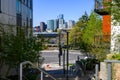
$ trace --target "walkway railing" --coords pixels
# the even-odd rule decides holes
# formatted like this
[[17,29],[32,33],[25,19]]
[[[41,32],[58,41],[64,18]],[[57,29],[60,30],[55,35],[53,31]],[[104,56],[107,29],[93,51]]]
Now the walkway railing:
[[34,68],[38,69],[41,73],[41,80],[43,80],[43,73],[47,75],[54,80],[58,80],[43,70],[34,65],[33,63],[29,61],[25,61],[25,62],[20,63],[20,80],[22,80],[22,73],[23,65],[29,64],[33,66]]

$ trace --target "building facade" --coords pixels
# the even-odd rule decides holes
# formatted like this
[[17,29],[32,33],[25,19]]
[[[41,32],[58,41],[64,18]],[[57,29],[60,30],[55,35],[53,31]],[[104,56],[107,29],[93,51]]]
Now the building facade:
[[58,17],[58,19],[64,19],[64,15],[63,14],[59,14]]
[[68,23],[68,29],[72,29],[75,24],[75,21],[71,20],[69,20]]
[[54,29],[54,20],[48,20],[47,23],[47,30],[48,32],[52,32]]
[[47,26],[46,25],[44,22],[40,22],[40,32],[42,32],[46,31]]
[[62,29],[64,24],[64,19],[58,19],[59,21],[59,29]]
[[[31,0],[0,0],[0,22],[1,26],[5,29],[5,31],[9,32],[9,28],[12,28],[14,33],[16,33],[18,28],[20,28],[24,30],[25,30],[26,34],[26,36],[29,36],[32,30],[33,24],[33,1]],[[11,26],[13,27],[10,27]]]
[[40,32],[40,26],[36,26],[33,28],[33,32]]
[[[120,26],[119,22],[117,22],[114,20],[112,18],[113,14],[112,16],[111,10],[112,6],[111,8],[110,5],[103,5],[104,2],[104,4],[111,3],[112,3],[112,0],[95,0],[95,12],[101,15],[102,15],[102,29],[103,39],[101,39],[105,42],[109,43],[110,54],[111,53],[119,53],[120,51]],[[116,22],[118,24],[115,25],[112,23]]]
[[57,30],[59,26],[58,19],[55,19],[54,22],[54,31],[56,31]]

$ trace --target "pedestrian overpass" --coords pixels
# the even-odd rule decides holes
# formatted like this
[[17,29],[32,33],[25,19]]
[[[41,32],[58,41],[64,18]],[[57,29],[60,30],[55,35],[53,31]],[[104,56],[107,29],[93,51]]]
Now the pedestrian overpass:
[[50,37],[50,38],[54,37],[58,37],[59,34],[56,32],[33,32],[33,36],[38,36],[39,35],[43,37]]

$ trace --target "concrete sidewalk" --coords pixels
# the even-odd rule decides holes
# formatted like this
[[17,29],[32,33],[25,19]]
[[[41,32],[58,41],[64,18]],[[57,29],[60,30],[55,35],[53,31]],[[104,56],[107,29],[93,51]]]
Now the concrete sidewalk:
[[[83,53],[79,51],[81,50],[69,50],[69,53],[77,54],[81,54]],[[59,52],[59,50],[44,50],[39,52],[47,52],[45,53],[52,52]]]

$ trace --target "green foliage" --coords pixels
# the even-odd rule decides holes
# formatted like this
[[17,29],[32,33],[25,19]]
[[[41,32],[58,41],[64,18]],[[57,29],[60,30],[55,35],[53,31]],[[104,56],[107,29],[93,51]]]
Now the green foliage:
[[[88,21],[88,16],[86,12],[85,13],[79,20],[70,32],[69,40],[69,44],[70,44],[72,48],[78,48],[79,49],[82,41],[81,37],[82,37],[84,29],[85,29],[87,21]],[[84,18],[85,16],[85,20]]]
[[118,0],[112,0],[111,6],[112,6],[111,12],[112,14],[112,19],[115,20],[114,24],[116,24],[116,22],[120,22],[120,14],[119,16],[120,12],[120,1]]
[[[102,34],[102,22],[100,16],[93,12],[92,12],[89,18],[89,20],[87,24],[87,26],[84,31],[84,33],[82,37],[83,44],[84,48],[83,49],[87,52],[88,52],[93,55],[98,59],[100,60],[104,60],[105,56],[106,58],[105,51],[103,48],[97,46],[101,46],[105,45],[100,43],[102,42],[99,42],[99,44],[96,44],[95,39],[96,34],[97,36],[101,36]],[[98,38],[97,39],[98,41]]]
[[39,74],[31,74],[27,76],[27,79],[30,80],[36,80],[38,75]]
[[99,60],[95,59],[80,59],[82,60],[76,62],[84,69],[85,67],[86,69],[87,70],[91,70],[95,69],[95,65],[98,64],[99,64]]
[[1,60],[10,67],[15,68],[17,68],[21,62],[28,61],[30,61],[34,63],[35,62],[37,62],[40,56],[40,55],[39,51],[43,49],[42,42],[42,40],[41,42],[42,38],[40,39],[38,38],[32,37],[34,36],[27,37],[25,34],[24,30],[20,29],[19,30],[16,35],[14,34],[13,34],[2,32],[2,34],[0,38],[0,42],[1,40],[0,45],[1,43],[0,50],[1,48],[0,53],[0,60]]
[[84,33],[82,39],[84,40],[84,44],[85,43],[88,45],[93,45],[94,43],[94,36],[98,34],[101,34],[102,32],[102,25],[100,17],[96,14],[97,13],[92,12],[89,18],[89,21],[88,21],[86,29],[85,28]]
[[113,56],[109,59],[116,60],[120,60],[120,54],[116,54],[112,55]]
[[70,37],[69,41],[71,42],[69,42],[73,47],[77,47],[82,51],[87,54],[87,53],[91,53],[90,54],[95,56],[97,59],[104,60],[105,56],[106,58],[105,50],[102,48],[98,46],[102,46],[105,44],[101,44],[100,40],[98,44],[96,44],[95,39],[96,34],[98,36],[102,36],[102,21],[100,16],[94,12],[92,12],[88,18],[90,18],[86,20],[88,21],[83,21],[82,17],[81,17],[74,27],[70,32],[70,36],[69,39]]

